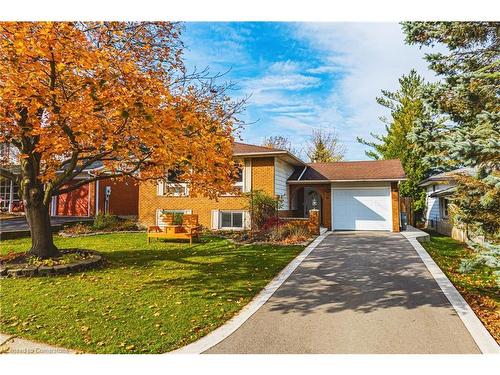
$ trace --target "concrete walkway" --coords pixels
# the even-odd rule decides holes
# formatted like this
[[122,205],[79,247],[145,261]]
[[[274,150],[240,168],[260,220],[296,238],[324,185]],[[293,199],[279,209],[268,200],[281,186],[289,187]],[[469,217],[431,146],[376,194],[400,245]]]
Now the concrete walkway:
[[57,347],[46,344],[24,339],[18,337],[13,335],[0,334],[0,354],[65,354],[76,353],[76,352],[68,349],[62,348]]
[[409,242],[400,234],[376,232],[336,232],[325,239],[302,263],[268,301],[233,334],[210,349],[205,353],[480,353],[479,349],[453,308]]

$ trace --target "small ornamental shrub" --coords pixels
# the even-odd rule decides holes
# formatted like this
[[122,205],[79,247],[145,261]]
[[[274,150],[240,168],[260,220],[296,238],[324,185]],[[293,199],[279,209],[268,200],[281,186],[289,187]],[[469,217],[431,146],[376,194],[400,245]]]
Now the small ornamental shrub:
[[274,227],[269,233],[269,240],[273,242],[290,243],[299,243],[307,240],[311,236],[308,230],[305,226],[288,223],[284,225]]
[[247,207],[250,211],[251,215],[252,226],[256,229],[261,229],[266,221],[273,217],[277,217],[277,211],[281,208],[282,202],[281,198],[272,196],[260,190],[256,190],[246,194],[246,196],[248,199]]
[[119,219],[117,216],[108,214],[98,213],[95,218],[92,227],[96,230],[100,230],[107,229],[111,227],[114,227],[119,224]]
[[268,230],[272,228],[281,226],[286,224],[286,221],[282,219],[277,216],[274,216],[267,219],[262,226],[263,231],[264,230]]
[[182,213],[177,212],[173,214],[173,224],[176,225],[181,225],[183,220],[183,213]]
[[133,220],[124,218],[114,215],[99,213],[94,219],[93,223],[85,222],[70,224],[64,227],[64,232],[70,234],[86,234],[94,232],[103,232],[126,231],[133,231],[138,230],[137,223]]

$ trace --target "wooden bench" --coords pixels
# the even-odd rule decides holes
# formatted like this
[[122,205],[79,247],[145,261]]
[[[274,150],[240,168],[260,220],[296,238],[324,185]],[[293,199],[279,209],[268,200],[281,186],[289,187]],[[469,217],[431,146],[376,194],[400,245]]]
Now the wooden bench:
[[181,224],[174,224],[174,214],[163,214],[162,218],[165,225],[163,229],[158,226],[152,226],[148,227],[147,235],[148,243],[150,243],[151,238],[162,239],[189,239],[191,246],[194,238],[199,238],[199,235],[201,228],[198,223],[198,215],[189,215],[185,214],[183,215]]

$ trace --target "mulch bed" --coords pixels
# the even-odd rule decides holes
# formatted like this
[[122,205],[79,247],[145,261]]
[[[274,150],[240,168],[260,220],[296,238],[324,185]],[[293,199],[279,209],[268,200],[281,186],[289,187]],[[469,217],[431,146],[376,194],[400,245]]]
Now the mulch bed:
[[60,257],[46,260],[41,260],[26,252],[22,253],[10,253],[4,256],[0,257],[0,277],[24,277],[51,276],[83,271],[99,266],[103,261],[103,256],[94,251],[81,249],[64,249],[60,251]]

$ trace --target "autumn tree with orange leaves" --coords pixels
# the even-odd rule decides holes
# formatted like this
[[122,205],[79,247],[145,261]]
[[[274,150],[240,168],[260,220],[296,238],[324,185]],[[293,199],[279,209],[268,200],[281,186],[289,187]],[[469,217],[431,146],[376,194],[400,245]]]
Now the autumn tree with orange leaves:
[[[117,179],[129,176],[142,181],[149,180],[153,182],[164,177],[169,170],[176,169],[190,186],[190,194],[214,197],[231,189],[236,170],[232,157],[233,132],[239,124],[236,116],[243,103],[232,101],[227,95],[228,85],[218,85],[203,72],[187,74],[182,61],[183,44],[180,38],[181,25],[174,23],[0,23],[0,142],[6,142],[19,150],[20,166],[13,168],[0,163],[0,176],[12,180],[18,184],[32,238],[31,253],[42,258],[58,256],[58,250],[54,245],[50,225],[49,207],[52,196],[73,190],[88,182],[111,177]],[[69,184],[83,169],[100,160],[106,172],[87,180]]]

